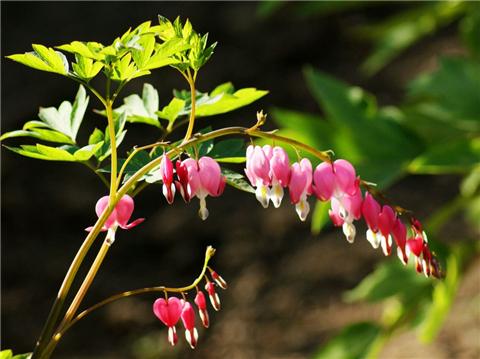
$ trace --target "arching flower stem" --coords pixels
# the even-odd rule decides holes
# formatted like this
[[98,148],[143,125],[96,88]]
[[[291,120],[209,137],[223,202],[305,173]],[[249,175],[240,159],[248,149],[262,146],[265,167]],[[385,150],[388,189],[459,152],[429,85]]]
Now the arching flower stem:
[[215,255],[215,248],[208,246],[205,253],[204,263],[201,271],[197,278],[189,285],[177,288],[173,287],[159,286],[142,288],[123,292],[109,297],[86,309],[81,312],[66,325],[58,331],[56,335],[63,336],[64,333],[77,322],[96,310],[108,304],[123,298],[154,292],[175,293],[184,293],[195,289],[205,276],[210,259]]

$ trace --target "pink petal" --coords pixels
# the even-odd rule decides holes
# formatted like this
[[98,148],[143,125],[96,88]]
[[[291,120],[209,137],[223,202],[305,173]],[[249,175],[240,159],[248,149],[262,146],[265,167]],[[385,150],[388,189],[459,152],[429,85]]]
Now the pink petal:
[[160,165],[160,169],[163,183],[168,187],[170,187],[170,186],[173,181],[173,164],[171,160],[165,155],[163,155],[162,158]]
[[[98,217],[100,218],[104,211],[108,206],[109,200],[109,196],[104,196],[98,200],[95,207],[95,210]],[[116,208],[115,208],[110,215],[106,221],[103,228],[107,229],[111,227],[115,222],[117,218]]]
[[348,161],[341,159],[335,161],[333,165],[336,179],[336,184],[339,190],[352,196],[358,189],[358,185],[356,179],[356,173],[354,168]]
[[314,188],[314,192],[318,199],[325,201],[330,200],[334,192],[335,188],[336,180],[335,175],[331,164],[324,162],[317,166],[314,172],[313,176]]
[[383,206],[382,211],[379,215],[378,218],[378,227],[383,236],[387,238],[388,236],[392,231],[396,218],[395,213],[391,207],[387,205]]
[[406,245],[407,249],[417,257],[419,257],[422,253],[424,244],[423,239],[421,236],[416,236],[415,238],[411,238],[407,240]]
[[206,308],[206,301],[204,293],[200,290],[197,293],[195,298],[194,301],[199,309],[201,310],[205,310]]
[[262,148],[263,151],[265,155],[268,160],[272,160],[271,159],[273,155],[273,150],[271,146],[269,145],[264,145]]
[[270,166],[272,174],[272,178],[274,178],[279,182],[282,187],[287,187],[289,182],[290,176],[290,165],[288,156],[286,152],[280,147],[277,146],[273,148],[273,154],[270,160]]
[[189,302],[185,302],[181,314],[181,318],[184,326],[186,330],[191,330],[194,328],[195,322],[195,314],[193,308]]
[[374,232],[378,232],[378,217],[380,213],[381,208],[377,201],[373,197],[370,193],[367,192],[364,199],[362,207],[362,213],[365,220],[369,228]]
[[160,298],[155,301],[153,305],[153,309],[154,313],[166,326],[171,327],[175,326],[179,320],[181,316],[183,307],[181,300],[175,297],[171,297],[167,300],[163,298]]
[[207,191],[210,195],[214,196],[218,195],[218,191],[222,181],[221,170],[219,164],[214,160],[211,157],[205,156],[200,158],[198,162],[200,183],[202,188]]
[[134,208],[134,202],[132,198],[128,195],[124,195],[118,202],[115,207],[116,213],[117,221],[120,227],[122,228],[126,227],[127,223],[129,220],[133,212]]
[[144,222],[145,218],[139,218],[124,226],[121,226],[122,229],[130,229]]
[[291,167],[291,173],[289,186],[289,190],[290,198],[293,205],[299,202],[301,196],[305,189],[307,185],[307,179],[308,181],[307,175],[303,172],[300,164],[296,162]]
[[270,185],[271,180],[269,175],[270,169],[269,161],[265,154],[260,146],[255,146],[254,151],[251,158],[251,163],[249,163],[249,170],[254,177],[258,180],[259,178],[263,183],[266,186]]
[[397,218],[393,227],[392,232],[393,237],[398,247],[404,252],[405,250],[407,232],[406,227],[402,221],[398,218]]
[[343,206],[350,216],[357,220],[361,218],[362,202],[363,202],[362,195],[361,191],[359,190],[353,195],[345,195],[342,199]]
[[192,198],[197,192],[197,191],[201,185],[200,179],[198,171],[198,162],[191,158],[189,158],[183,161],[183,163],[188,173],[187,190],[189,197]]

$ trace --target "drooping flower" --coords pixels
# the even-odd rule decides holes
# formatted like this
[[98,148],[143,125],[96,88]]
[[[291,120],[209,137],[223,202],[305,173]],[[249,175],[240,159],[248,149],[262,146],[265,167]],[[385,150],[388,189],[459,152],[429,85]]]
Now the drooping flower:
[[307,198],[312,192],[312,168],[311,163],[306,157],[299,162],[292,164],[289,185],[289,193],[292,204],[295,204],[296,210],[299,217],[303,221],[305,221],[310,209],[310,207]]
[[379,238],[380,244],[382,248],[384,255],[388,256],[391,252],[392,238],[391,234],[395,224],[396,219],[396,215],[393,209],[387,205],[382,206],[382,210],[378,216],[378,224],[379,232],[376,237]]
[[420,222],[416,219],[412,219],[412,227],[413,236],[406,241],[406,254],[409,258],[412,254],[415,259],[415,266],[418,273],[423,272],[428,278],[431,274],[438,278],[441,276],[439,265],[435,257],[433,256],[428,247],[428,239],[426,234],[423,230]]
[[196,346],[198,339],[198,332],[195,326],[195,314],[193,308],[189,302],[184,301],[183,309],[181,313],[181,317],[185,330],[185,337],[191,348],[194,349]]
[[378,228],[378,217],[381,211],[381,207],[379,203],[375,200],[371,194],[367,192],[364,199],[362,206],[362,214],[367,224],[368,228],[366,235],[367,240],[369,241],[373,248],[377,249],[380,244],[380,240],[377,236]]
[[216,292],[214,283],[210,281],[208,281],[205,287],[206,292],[207,291],[210,301],[211,304],[215,311],[219,311],[221,307],[220,300],[218,295]]
[[359,185],[356,177],[356,173],[354,168],[347,160],[340,159],[330,163],[324,162],[318,165],[315,170],[313,176],[313,181],[314,183],[313,188],[314,192],[318,198],[323,201],[328,201],[333,197],[340,199],[345,194],[352,196],[359,190]]
[[[272,154],[270,158],[267,154],[267,158],[269,158],[270,170],[271,184],[270,197],[275,208],[279,208],[284,195],[284,190],[282,189],[289,185],[290,177],[290,165],[288,156],[284,149],[276,145],[272,150]],[[264,152],[266,147],[264,146]]]
[[227,284],[225,280],[216,272],[214,270],[210,270],[210,273],[212,278],[219,287],[225,290],[227,289]]
[[178,339],[175,326],[179,320],[182,314],[182,310],[184,309],[184,305],[183,301],[175,297],[171,297],[167,300],[161,297],[154,302],[153,307],[154,314],[168,327],[168,339],[169,343],[173,346],[177,343]]
[[[134,202],[132,198],[128,195],[124,195],[117,203],[114,209],[102,227],[101,231],[106,231],[111,229],[114,232],[117,227],[124,229],[130,229],[134,227],[143,222],[146,218],[139,218],[128,224],[134,209]],[[109,200],[109,196],[104,196],[97,201],[95,208],[96,213],[99,218],[108,206]],[[90,232],[94,227],[89,227],[85,230]]]
[[195,298],[194,301],[198,308],[200,317],[203,325],[206,328],[210,327],[209,326],[209,315],[207,310],[206,301],[204,293],[200,290],[198,290]]
[[175,185],[177,190],[181,195],[185,202],[189,202],[192,197],[192,192],[191,188],[189,184],[189,178],[188,171],[185,165],[181,160],[176,160],[176,172],[178,180],[175,181]]
[[[245,172],[252,186],[256,188],[255,192],[257,200],[261,203],[264,208],[267,208],[270,200],[270,191],[269,187],[271,183],[270,170],[270,161],[261,146],[247,146],[246,157],[246,167]],[[267,148],[267,154],[268,152],[268,146]]]
[[406,250],[407,234],[407,230],[405,224],[398,218],[397,218],[393,227],[392,232],[393,238],[397,246],[397,254],[403,264],[406,265],[408,262],[408,256]]
[[173,164],[169,158],[164,153],[160,164],[160,168],[163,184],[162,188],[163,194],[167,200],[168,203],[171,204],[173,203],[175,192],[175,186],[173,176]]
[[204,221],[208,216],[209,212],[206,206],[206,197],[209,195],[213,197],[219,196],[223,193],[226,183],[225,179],[221,174],[221,169],[217,162],[210,157],[204,156],[197,161],[191,158],[185,160],[183,163],[186,169],[188,176],[187,192],[190,199],[194,196],[199,197],[200,203],[199,215]]
[[361,219],[362,195],[360,189],[353,195],[349,195],[345,194],[340,200],[335,197],[331,198],[331,210],[329,210],[329,214],[332,221],[335,226],[341,226],[344,234],[349,243],[353,243],[356,235],[356,228],[352,221]]

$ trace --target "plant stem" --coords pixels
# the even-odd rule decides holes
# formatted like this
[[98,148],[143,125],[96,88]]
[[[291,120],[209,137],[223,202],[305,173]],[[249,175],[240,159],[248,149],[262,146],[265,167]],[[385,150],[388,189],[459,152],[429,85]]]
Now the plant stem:
[[77,322],[85,317],[92,312],[108,304],[120,299],[142,294],[156,292],[184,293],[194,289],[201,281],[204,277],[210,260],[215,253],[215,249],[210,246],[206,249],[204,262],[202,270],[198,277],[189,285],[184,287],[176,288],[161,286],[143,288],[124,292],[117,294],[105,299],[98,303],[86,309],[80,313],[56,334],[62,336],[66,331]]
[[79,268],[92,244],[93,244],[105,222],[112,211],[108,206],[103,214],[99,217],[90,233],[89,233],[76,254],[66,274],[50,312],[32,355],[32,359],[42,358],[45,345],[45,340],[52,337],[55,326],[60,315],[67,296]]
[[110,195],[110,206],[112,206],[113,199],[115,198],[115,194],[117,186],[116,187],[117,181],[117,155],[115,131],[114,121],[113,120],[112,101],[108,100],[107,99],[106,110],[108,122],[108,128],[110,140],[111,154],[110,156],[111,158]]
[[115,231],[109,231],[101,247],[80,288],[75,296],[62,321],[54,334],[52,339],[45,349],[45,353],[47,354],[47,358],[52,353],[62,336],[61,331],[71,320],[73,318],[85,295],[92,283],[113,241]]
[[188,126],[184,139],[182,143],[184,143],[188,141],[191,137],[193,132],[195,119],[196,101],[196,91],[195,87],[196,71],[193,76],[192,78],[191,74],[189,70],[186,77],[188,82],[190,86],[191,98],[191,108]]

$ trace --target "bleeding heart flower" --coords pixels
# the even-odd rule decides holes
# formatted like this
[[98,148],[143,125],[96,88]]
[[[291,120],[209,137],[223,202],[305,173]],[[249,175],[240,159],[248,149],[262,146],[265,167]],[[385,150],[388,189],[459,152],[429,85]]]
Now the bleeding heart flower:
[[209,296],[210,302],[215,311],[219,311],[221,307],[220,300],[218,295],[215,290],[215,284],[212,282],[208,281],[205,287],[205,289],[207,292]]
[[210,270],[210,273],[212,278],[218,286],[224,290],[228,289],[227,288],[227,284],[225,280],[216,272],[214,270]]
[[[270,192],[269,187],[271,183],[270,170],[270,161],[261,146],[247,146],[246,157],[246,167],[245,172],[252,186],[256,188],[255,192],[257,200],[261,203],[264,208],[267,208],[270,200]],[[268,153],[270,154],[269,147],[266,147]]]
[[206,304],[206,300],[204,294],[201,290],[198,290],[195,298],[194,301],[198,308],[200,317],[203,325],[206,328],[210,327],[209,326],[209,317]]
[[209,195],[213,197],[219,196],[223,193],[226,183],[225,179],[221,174],[221,169],[217,162],[210,157],[204,156],[197,161],[191,158],[187,159],[183,162],[188,174],[188,179],[187,192],[190,199],[194,196],[198,197],[200,201],[200,207],[199,214],[203,221],[208,217],[209,212],[206,206],[206,197]]
[[292,204],[295,204],[296,210],[299,217],[302,221],[305,221],[310,209],[310,207],[307,198],[312,192],[312,169],[311,162],[305,158],[298,163],[292,164],[291,169],[289,188],[290,197]]
[[173,164],[169,158],[164,154],[162,157],[160,165],[160,170],[162,178],[163,184],[162,188],[163,194],[167,200],[168,203],[171,204],[173,203],[175,192],[175,186],[173,182]]
[[181,317],[183,324],[185,328],[185,336],[187,341],[192,349],[195,349],[198,339],[198,334],[197,330],[194,325],[195,325],[195,314],[193,308],[189,302],[184,302],[183,309],[181,313]]
[[[272,150],[271,156],[266,155],[269,159],[270,169],[271,184],[270,197],[275,208],[279,208],[284,195],[284,190],[282,189],[289,185],[290,177],[290,165],[288,156],[282,147],[275,146]],[[265,151],[265,146],[264,147],[264,153]]]
[[313,187],[314,192],[319,199],[323,201],[327,201],[334,197],[338,199],[342,197],[344,194],[353,195],[357,192],[359,187],[354,167],[347,161],[342,159],[339,159],[332,163],[323,162],[317,166],[314,172],[313,177],[314,184]]
[[153,311],[157,318],[161,320],[168,328],[168,339],[169,343],[173,346],[177,343],[178,339],[175,326],[181,317],[184,304],[179,298],[171,297],[167,300],[161,297],[155,301],[153,305]]
[[[111,229],[113,233],[117,227],[124,229],[130,229],[136,226],[144,221],[146,219],[142,218],[137,219],[130,223],[128,223],[133,212],[134,208],[134,202],[132,198],[128,195],[124,195],[117,203],[114,209],[104,224],[101,231],[106,231]],[[99,218],[108,206],[109,200],[109,196],[104,196],[97,201],[95,208],[96,213]],[[87,227],[86,231],[90,232],[94,227]]]
[[408,256],[406,252],[407,230],[405,224],[398,218],[397,218],[393,227],[392,232],[393,238],[397,246],[397,254],[400,259],[405,266],[408,262]]
[[379,232],[381,232],[376,235],[379,239],[384,255],[388,256],[391,252],[391,247],[393,242],[392,238],[391,233],[395,224],[396,216],[394,211],[389,205],[384,205],[378,217],[378,224]]

